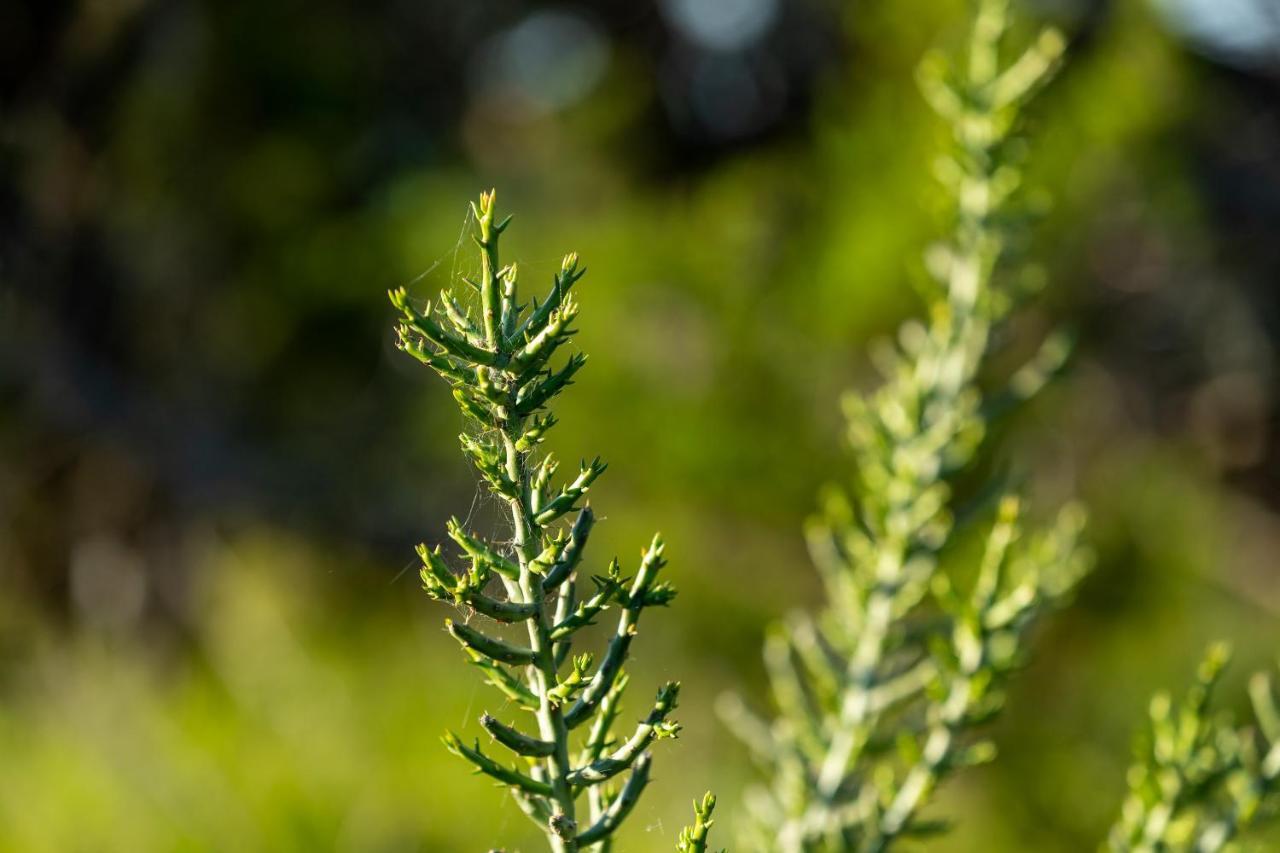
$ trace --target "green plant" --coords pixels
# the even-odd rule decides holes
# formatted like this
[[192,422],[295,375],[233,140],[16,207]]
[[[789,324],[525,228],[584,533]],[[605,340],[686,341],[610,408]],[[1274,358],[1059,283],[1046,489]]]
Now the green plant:
[[708,791],[700,802],[695,800],[693,806],[696,820],[693,824],[682,829],[677,842],[677,853],[706,853],[709,830],[714,822],[712,818],[716,803],[716,797]]
[[[936,284],[928,293],[928,322],[907,322],[879,361],[886,380],[874,393],[845,399],[848,430],[857,472],[850,490],[831,489],[806,535],[827,596],[824,610],[815,617],[797,616],[768,635],[764,657],[779,715],[770,723],[755,716],[734,698],[725,702],[724,715],[761,763],[770,782],[752,794],[753,848],[789,851],[883,850],[901,837],[938,831],[939,825],[918,817],[936,785],[953,771],[992,758],[994,747],[970,733],[999,708],[1002,684],[1023,655],[1026,629],[1043,609],[1068,593],[1087,567],[1077,540],[1084,519],[1078,507],[1067,507],[1044,530],[1029,532],[1014,495],[999,498],[993,520],[979,526],[986,543],[974,571],[946,571],[939,560],[962,545],[962,532],[987,513],[955,505],[948,478],[973,460],[996,409],[1034,393],[1063,359],[1065,347],[1057,336],[1046,341],[1038,355],[1013,375],[1002,395],[984,398],[978,378],[994,332],[1015,302],[1011,289],[994,284],[1010,230],[1010,197],[1020,179],[1013,134],[1022,105],[1054,72],[1065,44],[1059,33],[1045,29],[1016,60],[1002,66],[998,51],[1007,27],[1006,0],[984,0],[978,8],[964,68],[955,74],[935,56],[922,63],[920,79],[927,100],[950,126],[955,147],[939,171],[956,207],[954,231],[926,260]],[[967,512],[969,525],[955,521]]]
[[1230,656],[1226,645],[1212,646],[1199,668],[1196,682],[1176,708],[1169,694],[1162,691],[1151,700],[1149,729],[1137,740],[1135,762],[1128,774],[1129,790],[1119,818],[1108,838],[1110,850],[1121,851],[1195,850],[1204,853],[1221,850],[1264,810],[1274,811],[1280,803],[1280,715],[1268,674],[1256,673],[1248,686],[1257,728],[1234,728],[1229,716],[1211,711],[1212,693]]
[[[481,269],[477,280],[462,279],[479,299],[476,314],[450,291],[441,292],[439,303],[416,309],[402,288],[389,294],[401,317],[399,347],[437,371],[448,382],[463,413],[479,427],[460,436],[462,448],[492,492],[510,512],[510,545],[488,541],[451,519],[447,531],[470,567],[455,572],[439,547],[419,546],[422,582],[430,596],[506,625],[523,625],[528,641],[506,639],[462,621],[446,620],[448,630],[492,685],[537,722],[532,734],[486,713],[479,721],[491,738],[518,758],[515,766],[503,763],[451,732],[444,739],[448,748],[509,789],[521,809],[544,831],[553,851],[605,850],[649,782],[652,742],[676,736],[680,727],[670,719],[679,691],[678,682],[664,684],[650,711],[627,739],[618,743],[612,732],[628,680],[623,671],[643,610],[670,603],[676,591],[658,576],[665,565],[662,539],[656,535],[643,553],[635,576],[625,577],[616,559],[593,580],[593,593],[579,601],[575,576],[595,518],[584,497],[605,466],[598,459],[584,464],[570,481],[556,489],[551,483],[558,464],[550,454],[535,455],[556,418],[545,409],[585,364],[585,355],[573,354],[557,370],[550,367],[553,354],[571,339],[578,307],[570,292],[584,272],[573,253],[565,257],[544,302],[519,303],[516,265],[500,266],[498,241],[511,219],[495,221],[495,193],[488,192],[473,207]],[[618,626],[598,666],[590,654],[571,655],[574,636],[611,607],[619,610]],[[577,802],[587,796],[587,820],[579,821]],[[576,750],[571,741],[574,730],[586,733]],[[626,781],[616,789],[611,782],[626,773]],[[488,592],[496,578],[498,595]]]

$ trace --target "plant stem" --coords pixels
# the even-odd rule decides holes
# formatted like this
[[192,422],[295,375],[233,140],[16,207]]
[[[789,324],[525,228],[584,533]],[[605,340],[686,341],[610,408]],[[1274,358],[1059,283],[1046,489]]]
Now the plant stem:
[[[495,222],[495,195],[491,190],[472,205],[481,257],[479,281],[462,280],[479,294],[479,321],[448,290],[422,311],[413,306],[404,287],[388,293],[402,320],[397,329],[401,348],[438,372],[448,382],[463,414],[482,428],[459,436],[463,451],[511,515],[511,542],[494,544],[451,519],[447,532],[472,566],[458,573],[437,547],[418,546],[424,588],[432,598],[479,612],[501,624],[525,623],[528,645],[511,642],[472,625],[445,620],[449,632],[495,688],[537,719],[537,735],[483,713],[479,723],[494,741],[518,757],[514,767],[485,754],[478,740],[469,745],[451,731],[442,738],[446,748],[510,790],[518,805],[544,832],[553,853],[607,852],[613,835],[630,813],[649,781],[652,741],[675,737],[680,726],[667,717],[675,706],[679,684],[672,681],[659,690],[653,711],[619,747],[605,756],[626,676],[622,671],[641,610],[670,603],[675,588],[656,577],[665,563],[661,538],[655,535],[633,580],[625,580],[615,559],[604,575],[595,576],[596,594],[577,604],[575,573],[595,517],[584,496],[606,466],[597,458],[557,488],[551,481],[557,466],[552,453],[533,458],[556,417],[546,409],[586,361],[584,353],[571,354],[558,369],[550,361],[557,349],[571,340],[578,307],[568,291],[583,274],[576,254],[564,255],[550,295],[528,313],[518,298],[516,265],[499,266],[498,240],[511,218]],[[594,674],[592,654],[576,655],[564,679],[557,674],[571,655],[573,636],[611,606],[620,609],[619,626]],[[569,731],[595,718],[583,758],[576,770],[570,762]],[[587,791],[591,822],[580,829],[574,800]],[[629,769],[630,773],[614,797],[604,784]],[[505,598],[490,595],[485,588],[495,575],[505,588]],[[561,523],[576,511],[572,526]]]
[[550,693],[557,683],[557,670],[540,576],[531,572],[530,563],[537,557],[537,545],[534,540],[540,530],[535,521],[529,503],[531,475],[525,462],[527,456],[516,449],[514,436],[519,435],[521,424],[517,422],[502,427],[508,477],[520,485],[519,497],[509,501],[514,531],[514,544],[520,567],[520,593],[524,601],[534,606],[534,616],[526,622],[534,659],[528,671],[531,689],[539,698],[537,717],[541,737],[555,745],[554,752],[545,759],[558,823],[566,831],[550,836],[555,853],[577,853],[575,806],[573,792],[566,778],[570,770],[567,728],[560,705],[552,701]]
[[[1009,309],[1003,294],[993,292],[992,279],[1008,228],[999,214],[1021,177],[1005,149],[1021,106],[1055,68],[1066,42],[1048,29],[1017,59],[1002,68],[998,46],[1007,29],[1007,0],[979,0],[966,62],[950,74],[943,60],[921,63],[921,83],[925,96],[950,127],[954,152],[941,166],[941,176],[956,205],[951,233],[929,258],[929,271],[940,287],[929,299],[927,322],[905,324],[895,346],[885,348],[881,367],[887,381],[874,392],[849,398],[846,415],[858,474],[851,494],[836,493],[812,528],[811,552],[824,581],[830,603],[818,620],[830,639],[816,640],[792,629],[779,644],[766,644],[766,659],[780,715],[774,726],[738,726],[745,740],[765,740],[764,762],[773,773],[768,816],[758,823],[768,848],[792,853],[884,849],[905,831],[940,779],[965,761],[976,762],[984,750],[960,751],[972,707],[991,689],[987,680],[1006,675],[1010,664],[999,651],[989,659],[982,619],[970,626],[971,612],[1022,631],[1033,613],[1075,583],[1077,559],[1055,550],[1034,558],[1049,583],[1018,590],[1003,587],[997,564],[980,578],[970,602],[958,601],[937,561],[959,525],[947,479],[973,458],[990,420],[976,378],[990,344],[991,328]],[[947,640],[923,618],[930,594],[948,615],[946,621],[965,625],[966,633]],[[915,755],[906,765],[871,748],[896,733],[901,752]],[[953,655],[936,647],[961,643],[979,653]],[[923,731],[915,730],[916,708],[926,712]],[[1018,533],[999,524],[997,540]]]
[[876,685],[886,636],[892,622],[893,597],[903,561],[905,548],[899,542],[896,547],[886,548],[877,571],[877,582],[869,597],[866,607],[866,617],[849,668],[849,688],[841,708],[839,729],[833,738],[819,773],[817,788],[822,801],[829,803],[835,798],[850,766],[864,747],[871,729],[868,723],[873,714],[872,691]]

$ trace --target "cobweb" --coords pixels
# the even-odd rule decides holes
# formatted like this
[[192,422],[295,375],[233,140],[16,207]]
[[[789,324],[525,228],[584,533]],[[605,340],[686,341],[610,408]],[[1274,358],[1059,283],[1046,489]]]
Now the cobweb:
[[[481,269],[480,252],[470,237],[476,217],[468,204],[463,214],[458,236],[452,247],[404,285],[408,289],[432,277],[438,280],[433,282],[441,290],[449,290],[462,309],[473,317],[479,317],[479,297],[472,288],[462,282],[463,277],[477,282]],[[514,553],[514,531],[510,519],[506,517],[504,502],[490,492],[483,480],[477,477],[471,502],[462,524],[470,530],[473,523],[484,525],[486,538],[494,549],[508,556]],[[545,294],[537,292],[537,283],[545,279],[549,290],[552,277],[561,265],[563,254],[518,260],[525,301],[534,293],[540,298]],[[470,418],[461,417],[462,431],[476,438],[492,437],[492,430],[487,430]],[[450,264],[446,280],[438,272],[446,260]]]
[[[452,246],[421,271],[402,285],[419,300],[435,300],[439,291],[448,290],[464,312],[476,319],[480,316],[479,294],[463,282],[463,277],[478,282],[481,270],[480,251],[471,238],[475,222],[474,210],[468,204],[463,212],[457,237]],[[493,494],[482,478],[473,472],[474,490],[465,517],[460,519],[462,526],[484,539],[497,551],[507,556],[514,556],[514,529],[505,501]],[[531,296],[544,297],[546,292],[539,285],[545,283],[548,291],[555,274],[560,269],[564,254],[518,259],[524,301],[529,302]],[[462,431],[475,438],[492,437],[494,432],[458,412]],[[470,718],[482,684],[477,680],[473,685],[464,714],[464,722]],[[457,617],[467,623],[477,614],[469,608],[456,604]],[[418,559],[409,561],[391,581],[396,582],[418,565]],[[500,710],[505,711],[512,705],[512,700],[503,697]],[[499,626],[495,629],[501,634],[505,626]],[[437,542],[443,537],[432,536]]]
[[[403,283],[403,287],[420,300],[432,299],[433,304],[439,291],[450,291],[462,309],[473,317],[479,317],[479,298],[472,288],[463,283],[463,277],[477,281],[481,270],[479,250],[471,238],[475,217],[471,206],[467,205],[463,212],[457,238],[449,248],[422,271]],[[473,472],[474,490],[465,516],[460,519],[462,526],[487,540],[494,549],[506,555],[512,555],[514,547],[514,531],[503,501],[491,493],[486,483]],[[492,432],[459,412],[458,416],[462,431],[478,439]],[[390,582],[394,584],[418,565],[418,560],[414,559],[407,562]],[[468,622],[476,615],[470,608],[456,605],[459,618]],[[544,266],[540,261],[531,266]],[[432,536],[438,541],[441,536]]]

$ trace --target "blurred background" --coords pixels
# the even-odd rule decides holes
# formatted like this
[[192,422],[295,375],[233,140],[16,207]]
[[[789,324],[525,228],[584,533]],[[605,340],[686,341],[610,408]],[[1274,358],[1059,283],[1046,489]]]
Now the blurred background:
[[[694,795],[714,785],[726,844],[749,768],[710,710],[715,695],[735,684],[763,703],[758,647],[767,622],[819,598],[799,533],[820,484],[846,470],[837,395],[872,383],[866,347],[917,310],[922,250],[947,224],[929,168],[945,137],[914,91],[913,67],[925,49],[956,46],[965,30],[964,1],[700,0],[581,4],[296,0],[18,2],[5,5],[0,37],[0,842],[2,850],[541,850],[543,842],[502,794],[446,753],[437,738],[446,727],[475,735],[477,714],[502,707],[441,628],[446,611],[419,591],[412,545],[441,540],[446,517],[473,509],[481,491],[455,444],[462,418],[439,380],[392,348],[388,287],[429,295],[472,258],[463,230],[467,201],[491,185],[516,218],[507,241],[526,281],[548,281],[566,250],[587,262],[579,342],[592,361],[563,402],[554,448],[569,460],[599,453],[614,464],[595,488],[594,560],[633,559],[654,528],[664,532],[680,599],[644,623],[632,683],[645,695],[665,676],[682,679],[683,742],[660,752],[653,784],[619,844],[623,851],[668,849]],[[1002,759],[949,783],[932,814],[965,817],[936,850],[1092,849],[1117,811],[1132,737],[1154,688],[1185,685],[1207,640],[1230,637],[1238,653],[1223,699],[1243,711],[1241,683],[1280,649],[1280,432],[1276,420],[1280,287],[1280,8],[1270,0],[1044,0],[1022,6],[1025,20],[1058,22],[1072,37],[1071,61],[1030,115],[1032,198],[1048,202],[1024,245],[1046,287],[1014,323],[1009,353],[1060,324],[1080,340],[1070,373],[1001,429],[990,464],[1023,477],[1044,508],[1076,494],[1090,506],[1098,567],[1072,608],[1048,621],[993,733]]]

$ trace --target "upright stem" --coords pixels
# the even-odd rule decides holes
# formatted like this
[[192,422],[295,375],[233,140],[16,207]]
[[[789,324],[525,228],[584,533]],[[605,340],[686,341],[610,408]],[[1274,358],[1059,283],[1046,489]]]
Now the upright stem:
[[[649,780],[651,756],[646,747],[656,738],[674,736],[679,726],[666,718],[675,705],[678,682],[662,687],[652,712],[637,726],[636,733],[608,755],[600,754],[615,743],[608,735],[626,679],[621,673],[641,610],[670,602],[675,589],[655,578],[664,564],[661,537],[655,536],[633,580],[624,579],[615,560],[591,597],[579,603],[573,577],[595,517],[583,497],[606,466],[598,459],[584,464],[575,479],[553,486],[554,456],[536,451],[555,419],[547,407],[585,363],[585,354],[570,355],[557,370],[550,361],[559,347],[571,341],[578,307],[568,290],[583,273],[573,252],[563,257],[550,297],[523,306],[518,299],[516,264],[500,266],[498,241],[511,218],[495,220],[495,194],[490,190],[472,204],[482,262],[478,280],[462,279],[479,294],[481,318],[475,319],[447,289],[433,309],[416,310],[403,287],[388,294],[402,318],[397,330],[402,348],[446,378],[464,415],[481,425],[481,432],[461,435],[462,450],[511,514],[512,543],[500,543],[465,530],[455,518],[448,531],[472,566],[459,574],[437,548],[420,547],[424,588],[435,599],[470,608],[503,624],[525,623],[529,643],[515,643],[448,619],[449,632],[495,687],[537,718],[536,736],[484,713],[479,721],[494,741],[519,757],[513,767],[448,732],[445,747],[509,789],[521,808],[543,831],[553,853],[606,852],[614,832],[628,816]],[[591,654],[578,655],[565,679],[557,675],[569,656],[574,635],[610,607],[620,608],[618,629],[593,675]],[[598,714],[583,761],[571,766],[568,732]],[[580,826],[574,799],[589,791],[588,821]],[[602,784],[629,769],[630,773],[615,797]],[[495,597],[485,590],[495,575],[501,579],[506,597]],[[570,528],[561,524],[572,512],[577,516]]]
[[557,682],[557,670],[540,577],[530,570],[530,564],[535,558],[540,544],[534,541],[540,529],[534,521],[529,505],[530,477],[523,455],[516,449],[514,435],[518,434],[519,424],[508,424],[502,429],[507,461],[507,475],[520,486],[520,497],[509,502],[514,528],[515,547],[520,567],[520,590],[524,601],[534,605],[534,615],[526,623],[534,659],[528,670],[531,687],[540,700],[537,716],[541,738],[555,744],[555,751],[546,758],[547,776],[557,810],[549,837],[555,853],[577,853],[578,846],[575,839],[577,831],[574,798],[567,776],[571,768],[568,749],[568,730],[560,705],[552,701],[550,695]]
[[850,687],[842,703],[839,728],[833,737],[820,770],[817,785],[819,795],[825,803],[830,803],[835,797],[851,763],[864,748],[869,732],[868,724],[872,709],[871,696],[874,689],[888,631],[892,622],[893,596],[900,578],[905,548],[900,546],[886,548],[877,567],[876,582],[866,602],[866,617],[861,629],[848,672]]
[[[818,542],[813,551],[829,595],[826,617],[838,626],[834,654],[804,656],[805,639],[792,632],[799,656],[795,680],[812,680],[808,705],[793,702],[791,683],[773,686],[781,717],[764,735],[774,776],[771,796],[782,826],[762,826],[783,853],[884,849],[898,836],[952,765],[947,760],[968,720],[967,711],[1003,663],[965,659],[956,670],[932,662],[931,624],[918,633],[910,626],[935,578],[938,551],[952,538],[945,481],[951,467],[971,459],[988,418],[975,379],[990,343],[991,327],[1003,310],[989,294],[993,271],[1003,247],[1004,228],[994,215],[1018,182],[1019,171],[1002,153],[1022,101],[1051,73],[1063,48],[1062,37],[1047,29],[1021,57],[1002,70],[998,45],[1005,32],[1008,0],[980,0],[966,63],[955,76],[933,61],[920,67],[927,99],[949,124],[957,151],[945,174],[956,205],[942,270],[934,272],[944,292],[930,301],[928,327],[906,326],[884,386],[850,406],[849,430],[860,475],[851,504],[841,500],[826,510],[830,542]],[[922,704],[929,714],[919,757],[907,767],[867,754],[892,714],[891,728]],[[970,605],[983,612],[996,606],[999,573],[983,572]],[[1021,612],[1016,598],[999,602],[1011,620]],[[924,681],[897,670],[928,666]],[[947,692],[939,698],[929,689],[936,677]],[[743,737],[750,742],[758,734],[743,726]]]
[[480,236],[478,241],[481,249],[481,272],[480,281],[481,313],[485,340],[489,350],[496,351],[499,347],[499,331],[501,324],[499,297],[498,288],[498,248],[493,226],[493,212],[491,207],[479,215]]
[[[872,712],[871,698],[884,652],[884,644],[893,619],[893,602],[900,583],[909,543],[896,540],[883,542],[873,588],[867,597],[865,617],[848,670],[850,688],[842,703],[839,728],[834,735],[819,772],[817,787],[819,796],[828,803],[834,799],[851,763],[856,760],[869,735]],[[934,374],[926,378],[925,388],[945,397],[953,397],[966,385],[974,366],[967,362],[967,336],[980,335],[979,346],[985,342],[985,331],[976,309],[985,279],[983,258],[985,247],[983,221],[989,210],[989,182],[980,178],[967,178],[962,187],[962,223],[948,282],[949,302],[952,312],[948,345],[933,364]],[[893,515],[911,511],[909,505],[892,508],[885,529],[895,528]]]
[[[882,542],[873,585],[866,600],[864,618],[847,672],[849,687],[840,706],[839,725],[825,753],[816,782],[820,810],[830,809],[851,766],[857,761],[876,723],[872,697],[884,655],[884,646],[894,618],[893,609],[910,543],[897,538]],[[930,375],[921,377],[926,404],[930,397],[953,398],[968,384],[974,371],[973,354],[985,349],[987,331],[978,306],[985,283],[991,236],[985,222],[991,208],[990,180],[983,175],[964,179],[959,190],[960,208],[955,250],[947,282],[949,308],[946,345],[934,360],[921,362]],[[885,530],[896,529],[895,516],[911,512],[909,502],[889,509]],[[965,145],[977,145],[982,129],[966,133]]]
[[[542,546],[540,525],[535,521],[531,506],[531,475],[526,464],[528,453],[517,450],[516,443],[523,430],[524,418],[502,418],[497,425],[502,437],[508,479],[519,486],[517,496],[509,500],[514,532],[514,544],[519,566],[518,594],[523,602],[533,605],[533,614],[526,622],[533,659],[526,672],[530,687],[539,700],[537,717],[541,739],[554,743],[554,750],[545,760],[546,781],[550,784],[554,811],[547,834],[554,853],[578,853],[574,795],[567,776],[571,768],[568,751],[568,731],[560,706],[550,696],[557,683],[557,667],[541,577],[529,568]],[[499,258],[497,237],[503,227],[493,222],[492,195],[477,210],[482,264],[480,279],[481,310],[485,342],[490,351],[504,353],[508,344],[501,332],[513,324],[516,310],[513,275],[505,285],[509,293],[499,294]],[[516,410],[513,391],[507,412]]]

